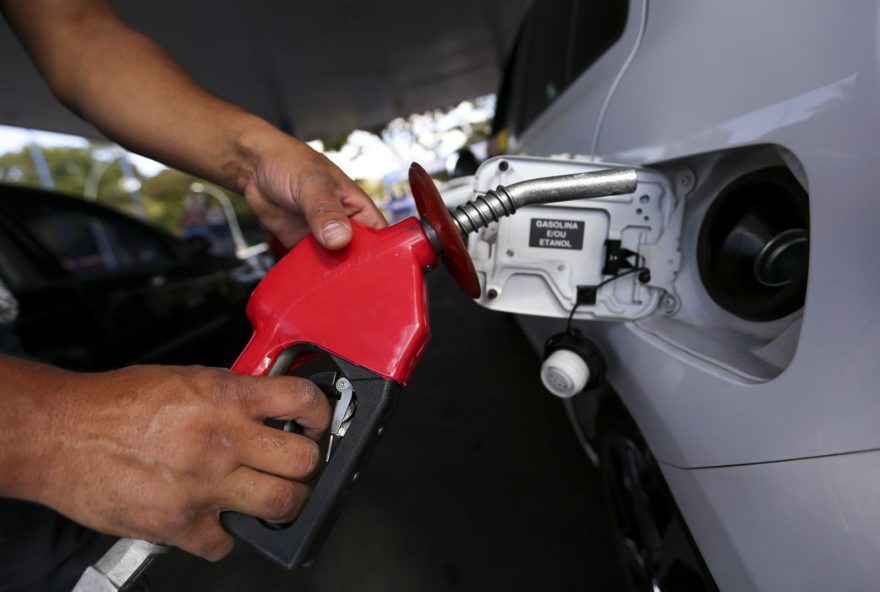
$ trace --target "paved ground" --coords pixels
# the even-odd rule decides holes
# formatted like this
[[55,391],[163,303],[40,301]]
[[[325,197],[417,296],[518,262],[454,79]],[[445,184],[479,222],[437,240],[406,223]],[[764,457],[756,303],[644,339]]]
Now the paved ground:
[[483,310],[458,291],[444,270],[429,276],[433,341],[382,440],[345,507],[318,561],[309,569],[294,574],[277,568],[241,544],[231,556],[215,565],[178,553],[159,559],[148,571],[151,591],[271,591],[330,592],[504,590],[622,590],[608,531],[597,474],[591,470],[570,429],[560,406],[539,384],[536,358],[511,317]]

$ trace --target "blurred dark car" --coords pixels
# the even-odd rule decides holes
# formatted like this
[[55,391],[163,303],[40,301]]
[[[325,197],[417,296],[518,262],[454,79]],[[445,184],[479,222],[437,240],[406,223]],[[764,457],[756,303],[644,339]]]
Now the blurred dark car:
[[246,342],[250,331],[243,310],[256,281],[236,257],[208,255],[208,243],[202,239],[180,240],[160,228],[90,201],[34,189],[0,185],[0,276],[19,301],[21,311],[12,329],[19,354],[75,370],[98,370],[138,363],[196,363],[227,366]]

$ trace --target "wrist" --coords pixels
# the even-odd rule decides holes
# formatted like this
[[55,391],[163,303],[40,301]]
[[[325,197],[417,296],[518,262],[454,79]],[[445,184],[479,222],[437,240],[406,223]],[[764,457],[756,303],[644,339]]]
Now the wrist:
[[243,194],[246,187],[254,182],[262,163],[272,154],[276,153],[280,150],[301,143],[297,140],[256,116],[248,116],[247,120],[238,134],[235,143],[235,152],[238,163],[234,182],[236,191]]

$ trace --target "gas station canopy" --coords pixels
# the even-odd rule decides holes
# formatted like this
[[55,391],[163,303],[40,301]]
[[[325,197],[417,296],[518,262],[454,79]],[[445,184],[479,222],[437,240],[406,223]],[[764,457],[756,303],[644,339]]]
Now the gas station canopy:
[[[129,24],[153,37],[209,90],[249,109],[304,140],[331,137],[359,128],[368,128],[384,124],[391,119],[493,92],[527,0],[446,0],[442,2],[326,0],[315,2],[220,0],[154,1],[120,0],[113,3]],[[0,123],[91,136],[99,135],[92,127],[65,110],[53,97],[4,21],[0,21]]]

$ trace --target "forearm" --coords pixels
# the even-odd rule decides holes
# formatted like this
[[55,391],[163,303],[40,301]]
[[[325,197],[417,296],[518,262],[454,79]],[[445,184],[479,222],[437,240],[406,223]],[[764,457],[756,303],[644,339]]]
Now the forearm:
[[87,0],[60,0],[64,5],[53,2],[32,2],[28,0],[6,0],[5,12],[57,96],[70,108],[92,123],[109,138],[135,151],[212,180],[240,193],[254,176],[258,155],[274,142],[289,140],[282,133],[254,115],[206,92],[154,41],[126,26],[106,3]]
[[59,96],[74,110],[90,121],[109,138],[135,151],[209,179],[241,193],[253,176],[260,144],[280,133],[257,117],[204,91],[152,40],[129,29],[112,26],[93,32],[88,43],[80,43],[77,57],[66,60],[81,66],[55,77]]
[[0,356],[0,440],[0,497],[13,497],[34,501],[42,501],[47,482],[51,479],[53,459],[61,452],[54,442],[55,435],[70,418],[66,417],[61,405],[68,382],[72,374],[52,367],[4,356]]
[[268,124],[264,120],[205,91],[155,42],[124,25],[106,0],[0,0],[0,7],[58,97],[112,139],[130,149],[208,179],[243,194],[263,225],[289,248],[311,232],[325,248],[342,249],[351,241],[352,231],[349,218],[376,229],[387,224],[372,200],[325,156]]

